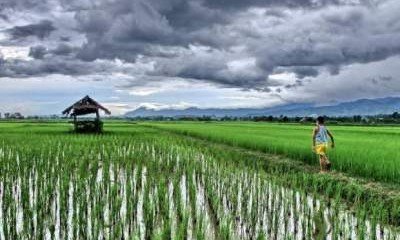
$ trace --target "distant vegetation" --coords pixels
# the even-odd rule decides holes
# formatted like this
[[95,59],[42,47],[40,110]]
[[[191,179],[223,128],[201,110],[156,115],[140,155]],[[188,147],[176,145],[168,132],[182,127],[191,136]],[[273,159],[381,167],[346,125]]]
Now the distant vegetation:
[[[297,123],[314,123],[316,116],[302,117],[290,117],[282,115],[280,116],[274,116],[270,115],[268,116],[239,117],[231,117],[227,116],[218,118],[213,116],[204,116],[200,117],[190,116],[168,117],[159,116],[151,117],[144,117],[124,118],[137,121],[243,121],[266,122],[270,122]],[[365,125],[388,124],[400,124],[400,113],[394,112],[393,114],[368,116],[357,115],[345,117],[325,116],[329,124],[361,124]]]
[[[232,117],[228,116],[223,117],[207,116],[188,116],[166,117],[162,116],[142,117],[109,116],[103,118],[107,121],[114,120],[119,121],[123,120],[136,121],[219,121],[223,122],[240,121],[266,122],[281,123],[292,123],[313,124],[317,116],[297,117],[289,117],[284,115],[278,116],[270,115],[266,116]],[[324,116],[329,124],[338,125],[348,124],[363,125],[397,124],[400,124],[400,112],[395,112],[392,114],[386,114],[366,116],[359,115],[349,116],[342,116],[338,117],[332,116]],[[2,117],[0,113],[0,121],[22,121],[20,120],[37,122],[54,121],[67,121],[72,119],[66,117],[62,117],[57,115],[41,116],[24,116],[19,113],[14,114],[6,114]]]

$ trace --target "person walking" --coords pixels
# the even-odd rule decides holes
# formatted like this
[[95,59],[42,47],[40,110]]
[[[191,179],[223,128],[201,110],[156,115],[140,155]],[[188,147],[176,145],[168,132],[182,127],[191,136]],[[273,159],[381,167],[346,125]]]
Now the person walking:
[[330,170],[331,166],[331,163],[328,158],[327,153],[329,142],[328,137],[328,135],[331,141],[331,147],[334,148],[335,146],[333,135],[331,133],[326,127],[325,125],[325,121],[324,117],[320,116],[319,115],[316,122],[316,126],[313,131],[312,141],[313,143],[312,148],[313,150],[319,157],[321,173],[323,173]]

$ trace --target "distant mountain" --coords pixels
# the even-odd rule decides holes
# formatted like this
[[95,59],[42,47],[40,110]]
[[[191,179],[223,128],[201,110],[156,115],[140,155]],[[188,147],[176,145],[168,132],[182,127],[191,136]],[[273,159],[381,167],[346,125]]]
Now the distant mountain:
[[157,116],[172,117],[195,116],[204,116],[225,117],[223,116],[239,117],[269,115],[278,116],[282,115],[289,116],[305,116],[316,115],[339,116],[366,115],[389,114],[400,110],[400,97],[386,97],[388,98],[368,99],[361,99],[350,102],[345,102],[334,105],[324,106],[317,106],[314,104],[291,104],[283,105],[267,108],[244,108],[228,109],[210,108],[204,109],[192,107],[185,109],[166,109],[158,110],[141,107],[133,111],[126,113],[125,117],[153,117]]

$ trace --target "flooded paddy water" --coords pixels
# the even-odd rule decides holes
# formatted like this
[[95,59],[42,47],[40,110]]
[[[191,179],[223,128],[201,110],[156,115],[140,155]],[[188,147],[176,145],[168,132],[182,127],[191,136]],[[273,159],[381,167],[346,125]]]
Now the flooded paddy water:
[[160,143],[156,141],[120,141],[114,138],[111,144],[103,144],[94,149],[76,145],[50,141],[43,143],[42,147],[29,149],[3,143],[0,147],[1,168],[0,173],[0,239],[400,239],[400,234],[396,229],[382,224],[360,213],[354,213],[341,204],[324,200],[315,195],[282,186],[258,171],[237,167],[233,164],[222,163],[194,148],[171,145],[167,142]]

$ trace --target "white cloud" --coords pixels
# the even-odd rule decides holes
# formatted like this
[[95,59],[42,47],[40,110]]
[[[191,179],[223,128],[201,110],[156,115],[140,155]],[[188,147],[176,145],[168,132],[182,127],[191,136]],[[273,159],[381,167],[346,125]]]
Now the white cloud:
[[158,93],[162,91],[165,91],[165,89],[157,88],[142,87],[138,87],[133,90],[129,91],[129,94],[133,96],[148,96],[153,94]]
[[271,74],[269,77],[270,84],[274,85],[283,86],[288,84],[292,84],[296,83],[296,80],[298,80],[295,74],[293,73],[284,72],[282,73]]
[[382,61],[364,64],[354,64],[343,68],[339,75],[332,75],[326,72],[314,78],[309,78],[305,81],[303,86],[299,86],[287,89],[283,89],[281,93],[282,98],[290,101],[299,102],[310,101],[318,103],[326,103],[355,100],[361,98],[377,98],[391,96],[399,96],[400,88],[400,74],[399,67],[400,57],[393,57]]
[[168,104],[155,102],[144,102],[139,105],[139,107],[144,107],[150,109],[158,110],[167,109],[174,109],[179,110],[186,109],[190,107],[198,107],[198,105],[186,102],[180,102],[172,104]]
[[8,60],[17,59],[25,60],[29,60],[32,59],[28,56],[29,54],[29,47],[13,46],[0,46],[0,55],[3,55],[4,59]]

